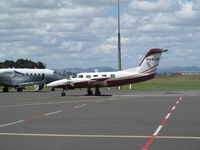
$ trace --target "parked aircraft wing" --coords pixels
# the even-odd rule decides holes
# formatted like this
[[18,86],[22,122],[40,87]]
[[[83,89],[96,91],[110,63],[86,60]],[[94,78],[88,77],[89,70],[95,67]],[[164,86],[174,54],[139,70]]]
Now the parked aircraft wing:
[[17,86],[22,87],[29,86],[38,84],[42,83],[42,81],[38,81],[36,82],[31,82],[21,83]]
[[46,87],[58,87],[62,88],[67,86],[68,85],[72,84],[71,80],[67,79],[61,79],[63,80],[58,80],[50,83],[46,85],[48,86]]

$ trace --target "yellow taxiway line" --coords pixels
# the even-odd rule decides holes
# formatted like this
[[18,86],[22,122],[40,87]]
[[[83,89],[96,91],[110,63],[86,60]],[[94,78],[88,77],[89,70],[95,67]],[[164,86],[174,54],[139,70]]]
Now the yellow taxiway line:
[[[0,136],[30,136],[47,137],[69,137],[86,138],[140,138],[138,139],[143,138],[150,138],[150,136],[140,136],[124,135],[89,135],[73,134],[40,134],[24,133],[0,133]],[[158,136],[155,138],[160,139],[179,139],[196,140],[200,140],[200,137],[190,137],[174,136]]]

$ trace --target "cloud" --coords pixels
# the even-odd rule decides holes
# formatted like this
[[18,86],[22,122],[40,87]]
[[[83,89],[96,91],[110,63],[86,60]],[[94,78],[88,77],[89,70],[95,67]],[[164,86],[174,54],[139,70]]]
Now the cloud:
[[194,0],[193,3],[193,10],[200,11],[200,1],[198,0]]
[[179,9],[179,3],[175,0],[160,0],[156,1],[142,0],[135,0],[130,3],[130,8],[134,10],[133,11],[151,12],[162,12],[177,11],[175,10]]
[[[43,61],[50,68],[83,67],[108,66],[116,68],[117,64],[117,1],[115,0],[62,0],[49,0],[45,1],[33,0],[0,0],[0,61],[11,60],[15,60],[20,58],[31,59],[38,61]],[[120,0],[121,4],[121,32],[122,54],[122,60],[123,68],[127,68],[137,66],[148,49],[156,47],[166,48],[170,50],[162,59],[161,66],[167,66],[172,61],[179,65],[200,65],[196,54],[199,50],[200,26],[200,17],[199,0]]]

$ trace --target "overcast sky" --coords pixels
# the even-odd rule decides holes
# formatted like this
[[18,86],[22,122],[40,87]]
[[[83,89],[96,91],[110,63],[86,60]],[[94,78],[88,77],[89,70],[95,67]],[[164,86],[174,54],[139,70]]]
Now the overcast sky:
[[[7,60],[16,60],[21,58],[44,62],[48,68],[58,68],[79,67],[84,68],[89,67],[104,66],[117,68],[117,0],[0,0],[0,62]],[[122,68],[128,68],[137,66],[150,48],[167,48],[169,51],[163,55],[160,65],[161,67],[176,66],[200,66],[200,0],[121,0],[121,27],[122,49]]]

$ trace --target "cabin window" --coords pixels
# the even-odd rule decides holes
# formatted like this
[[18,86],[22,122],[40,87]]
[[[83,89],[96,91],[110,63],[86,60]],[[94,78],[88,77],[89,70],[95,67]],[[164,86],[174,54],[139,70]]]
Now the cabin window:
[[93,75],[93,77],[98,77],[98,75]]
[[60,74],[56,71],[52,72],[55,74]]
[[110,76],[111,78],[115,78],[115,74],[111,74]]
[[83,75],[78,75],[78,78],[83,78]]
[[102,77],[107,77],[107,75],[102,75]]
[[86,75],[86,78],[91,78],[91,75]]

